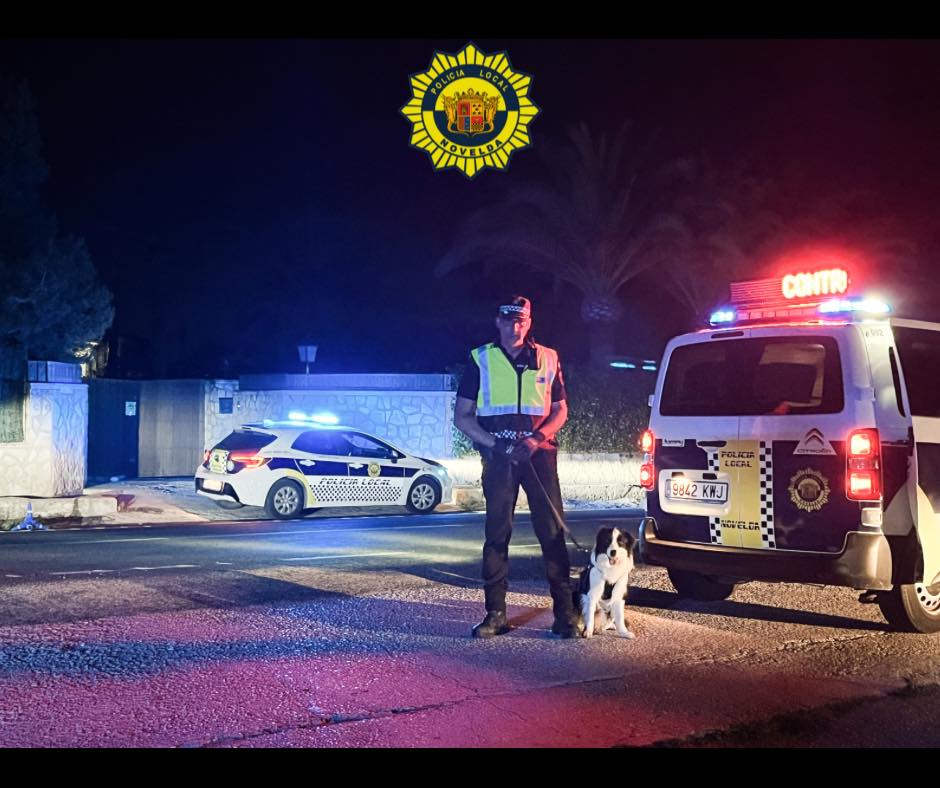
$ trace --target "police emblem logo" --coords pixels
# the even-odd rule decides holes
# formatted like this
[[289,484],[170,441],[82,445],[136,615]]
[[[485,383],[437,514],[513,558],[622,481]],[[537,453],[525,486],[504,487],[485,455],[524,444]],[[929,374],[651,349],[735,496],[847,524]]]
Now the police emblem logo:
[[412,126],[411,145],[428,153],[435,169],[457,168],[470,179],[487,167],[506,169],[513,151],[531,146],[528,127],[540,110],[528,97],[532,76],[513,70],[505,52],[489,55],[480,52],[471,42],[455,55],[436,52],[427,71],[413,74],[409,80],[413,98],[400,110]]
[[798,471],[791,477],[788,489],[792,503],[798,508],[807,512],[815,512],[820,510],[829,500],[830,489],[828,479],[817,470],[806,468]]
[[377,463],[373,462],[368,465],[368,473],[370,477],[378,477],[381,473],[381,466]]

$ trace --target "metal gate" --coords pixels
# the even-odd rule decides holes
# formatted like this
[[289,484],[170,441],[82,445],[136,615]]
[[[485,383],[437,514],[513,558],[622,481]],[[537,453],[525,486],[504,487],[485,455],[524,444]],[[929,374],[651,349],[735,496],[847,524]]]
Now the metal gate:
[[88,381],[88,447],[87,478],[91,483],[111,480],[115,477],[136,478],[138,472],[140,382],[136,381],[101,379],[94,378]]

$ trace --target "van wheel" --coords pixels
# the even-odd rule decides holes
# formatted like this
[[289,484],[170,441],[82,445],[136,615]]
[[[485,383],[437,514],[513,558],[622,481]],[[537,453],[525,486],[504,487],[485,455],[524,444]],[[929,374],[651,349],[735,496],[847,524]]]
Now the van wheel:
[[709,576],[694,572],[671,569],[667,569],[670,581],[680,597],[688,598],[700,601],[718,601],[726,599],[734,592],[735,584],[721,582]]
[[304,493],[302,487],[297,482],[287,479],[282,479],[274,484],[270,489],[266,499],[265,508],[268,514],[274,519],[289,519],[298,518],[303,515]]
[[934,633],[940,631],[940,594],[930,594],[923,583],[896,586],[890,591],[878,593],[878,603],[884,617],[891,626],[900,631],[927,633]]

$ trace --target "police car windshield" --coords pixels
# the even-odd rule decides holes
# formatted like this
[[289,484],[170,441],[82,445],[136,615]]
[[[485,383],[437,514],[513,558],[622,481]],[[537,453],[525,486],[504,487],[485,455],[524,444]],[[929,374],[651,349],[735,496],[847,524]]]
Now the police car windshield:
[[659,412],[665,416],[805,415],[841,412],[844,403],[841,368],[837,344],[832,337],[775,337],[734,340],[722,340],[678,346],[669,358]]

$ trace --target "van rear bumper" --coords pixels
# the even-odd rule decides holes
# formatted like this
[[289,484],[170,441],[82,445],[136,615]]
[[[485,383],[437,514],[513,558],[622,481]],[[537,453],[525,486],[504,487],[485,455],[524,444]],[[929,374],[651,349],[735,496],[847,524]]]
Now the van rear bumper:
[[892,588],[892,559],[888,541],[882,533],[848,532],[841,553],[811,553],[798,551],[749,549],[662,540],[657,536],[655,518],[646,517],[640,527],[640,556],[644,563],[729,579],[741,582],[749,580],[808,583],[845,586],[857,589],[888,590]]

